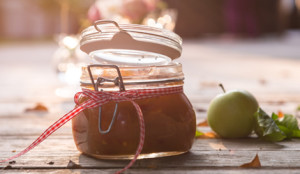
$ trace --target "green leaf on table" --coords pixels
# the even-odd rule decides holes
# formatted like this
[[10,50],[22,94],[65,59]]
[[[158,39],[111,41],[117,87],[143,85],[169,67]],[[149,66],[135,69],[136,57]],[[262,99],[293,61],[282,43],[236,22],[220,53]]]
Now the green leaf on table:
[[279,116],[277,114],[273,113],[272,114],[271,118],[276,122],[278,120]]
[[289,129],[295,130],[299,130],[298,123],[297,119],[293,115],[285,114],[282,120],[283,121],[279,121],[279,124],[284,126],[288,128]]
[[274,113],[273,112],[271,117],[270,117],[261,109],[259,108],[257,112],[255,114],[256,123],[255,124],[255,131],[258,136],[263,139],[270,141],[280,141],[287,138],[287,139],[296,138],[300,138],[300,132],[298,124],[297,118],[292,115],[280,113],[282,115],[278,115]]
[[[275,121],[260,108],[259,108],[257,112],[254,115],[255,119],[255,123],[254,130],[257,135],[261,138],[265,140],[270,141],[276,142],[277,141],[281,141],[286,138],[286,136],[284,132],[278,127]],[[274,118],[277,116],[271,116]]]
[[293,130],[293,136],[291,137],[296,138],[300,138],[300,130]]
[[202,136],[200,135],[204,135],[205,134],[197,129],[196,130],[195,136],[196,138]]
[[285,134],[287,139],[291,139],[293,136],[293,130],[287,128],[287,127],[280,125],[278,125],[279,129]]
[[292,115],[285,114],[282,120],[277,120],[275,121],[278,126],[280,130],[284,132],[288,139],[293,138],[299,138],[300,136],[300,132],[298,124],[297,118]]

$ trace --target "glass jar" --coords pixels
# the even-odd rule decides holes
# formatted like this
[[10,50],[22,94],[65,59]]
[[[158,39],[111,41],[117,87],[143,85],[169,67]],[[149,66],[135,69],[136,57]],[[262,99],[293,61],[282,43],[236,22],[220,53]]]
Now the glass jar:
[[[181,55],[181,38],[172,32],[163,29],[159,29],[146,26],[129,24],[119,25],[112,21],[97,21],[95,25],[84,30],[82,34],[81,49],[90,55],[93,60],[93,64],[82,68],[81,87],[85,89],[108,91],[168,88],[183,86],[183,81],[184,77],[181,64],[171,61]],[[126,101],[118,103],[111,101],[99,107],[85,110],[72,120],[73,134],[75,143],[79,151],[91,156],[102,159],[129,159],[133,158],[139,143],[139,121],[136,110],[130,101]],[[192,146],[195,134],[196,124],[195,114],[191,104],[183,92],[142,99],[135,100],[141,109],[143,115],[145,126],[145,139],[142,151],[138,158],[149,158],[176,155],[187,152]],[[88,97],[80,97],[79,103],[86,101]],[[104,25],[107,23],[113,25]]]

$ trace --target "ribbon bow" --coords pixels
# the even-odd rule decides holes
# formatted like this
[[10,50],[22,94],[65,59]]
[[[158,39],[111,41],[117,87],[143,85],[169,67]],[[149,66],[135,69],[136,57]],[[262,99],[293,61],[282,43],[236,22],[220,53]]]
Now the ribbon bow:
[[[134,157],[127,166],[126,166],[121,170],[115,173],[119,173],[123,172],[132,166],[138,157],[142,150],[144,144],[145,134],[145,126],[142,112],[140,106],[133,100],[144,99],[154,97],[182,92],[183,90],[182,85],[177,87],[162,88],[150,89],[144,89],[130,90],[118,92],[111,92],[97,91],[85,89],[81,92],[76,93],[74,97],[74,102],[78,105],[72,110],[66,114],[54,123],[47,129],[30,145],[22,151],[15,155],[11,157],[4,160],[0,161],[0,163],[6,162],[18,157],[26,153],[38,145],[43,141],[49,136],[62,126],[76,116],[82,111],[88,108],[93,108],[101,106],[110,101],[120,102],[125,101],[130,101],[134,106],[138,114],[139,119],[140,131],[140,137],[139,144]],[[89,99],[82,103],[79,103],[79,98],[82,96],[87,96]]]

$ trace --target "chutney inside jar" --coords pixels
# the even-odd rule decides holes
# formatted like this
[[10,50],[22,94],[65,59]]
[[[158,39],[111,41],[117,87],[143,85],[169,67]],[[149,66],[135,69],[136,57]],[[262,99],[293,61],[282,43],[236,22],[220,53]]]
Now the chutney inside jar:
[[[194,139],[195,131],[195,115],[191,105],[183,93],[179,93],[144,99],[134,101],[140,106],[143,114],[145,125],[145,140],[142,153],[139,157],[141,158],[145,158],[153,156],[167,156],[187,152],[191,147]],[[139,143],[139,123],[137,113],[131,102],[128,101],[119,103],[116,119],[109,133],[107,134],[101,134],[98,130],[98,115],[99,109],[85,109],[82,114],[73,119],[73,133],[75,142],[78,150],[88,155],[100,158],[130,158],[134,155]],[[107,129],[112,119],[115,105],[113,101],[102,106],[102,121],[101,126],[103,129]],[[83,102],[86,98],[82,97],[78,102]]]
[[[101,134],[99,131],[99,126],[104,130],[108,129],[113,117],[116,103],[111,101],[101,107],[101,125],[98,126],[99,112],[99,108],[86,109],[72,120],[72,124],[74,140],[78,150],[88,155],[103,159],[113,159],[132,158],[135,153],[139,143],[140,133],[138,113],[132,103],[129,101],[120,102],[116,111],[116,118],[108,134]],[[142,152],[139,158],[145,158],[174,155],[183,153],[188,151],[192,146],[195,134],[196,120],[193,108],[186,96],[183,92],[142,99],[134,100],[142,110],[145,126],[145,140]],[[161,88],[176,87],[184,85],[181,77],[175,81],[173,76],[166,80],[168,72],[167,70],[162,71],[158,69],[165,69],[165,66],[155,66],[151,68],[152,70],[152,79],[157,83],[138,83],[138,85],[124,85],[128,89]],[[139,71],[135,71],[131,68],[120,68],[123,75],[124,83],[131,81],[132,83],[132,78],[138,75],[143,77],[145,72],[149,81],[149,71],[146,67],[143,71],[139,67]],[[107,78],[112,76],[116,76],[110,68],[100,71],[94,70],[93,73],[100,72],[100,76]],[[169,71],[177,72],[177,78],[181,76],[181,64],[174,64],[168,66]],[[111,85],[107,84],[102,86],[100,90],[110,91],[117,90]],[[80,97],[79,104],[87,100],[87,97]],[[89,85],[85,85],[82,82],[82,88],[93,88]]]

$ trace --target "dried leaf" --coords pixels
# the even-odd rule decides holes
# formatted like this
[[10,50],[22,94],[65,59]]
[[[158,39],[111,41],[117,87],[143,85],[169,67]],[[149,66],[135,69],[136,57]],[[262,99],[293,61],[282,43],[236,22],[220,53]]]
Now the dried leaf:
[[202,108],[196,108],[196,112],[207,112],[207,110]]
[[197,126],[201,127],[205,127],[209,126],[207,120],[204,120],[204,121],[197,124]]
[[210,81],[203,81],[205,82],[201,82],[200,85],[200,86],[208,88],[212,87],[216,87],[220,84],[218,82]]
[[257,168],[261,167],[261,165],[258,154],[257,153],[255,157],[250,163],[246,163],[240,166],[240,167],[245,168]]
[[3,170],[12,169],[12,166],[11,165],[7,165],[7,166],[3,168]]
[[222,150],[227,150],[227,149],[222,142],[218,142],[220,143],[209,143],[209,146],[213,149],[221,151]]
[[41,103],[37,103],[35,107],[31,108],[26,108],[25,111],[26,112],[39,111],[48,112],[48,108],[42,104]]
[[284,100],[272,101],[274,100],[270,101],[267,101],[265,102],[271,105],[281,105],[285,104],[285,101]]
[[150,169],[157,169],[158,168],[157,164],[150,164],[146,166]]
[[51,161],[46,164],[52,165],[55,163],[52,161]]
[[9,161],[9,164],[15,164],[17,162],[15,161]]
[[78,164],[77,164],[71,160],[69,160],[69,162],[67,166],[68,169],[78,169],[82,168],[82,166]]
[[258,80],[261,85],[266,85],[267,81],[264,79],[260,79]]
[[205,132],[207,133],[202,133],[204,134],[197,137],[199,139],[215,139],[220,137],[215,133],[213,132]]

